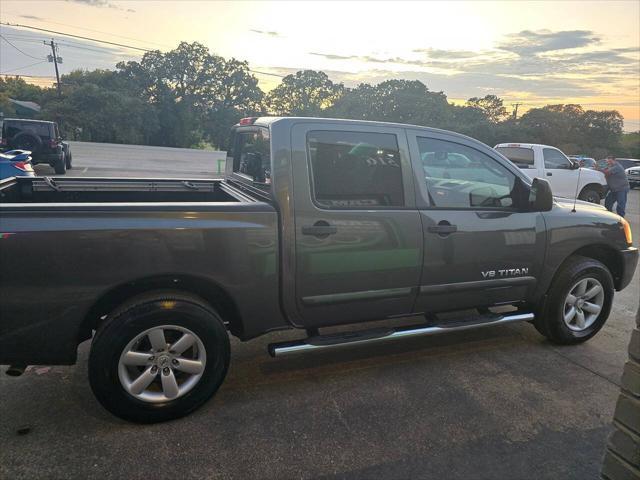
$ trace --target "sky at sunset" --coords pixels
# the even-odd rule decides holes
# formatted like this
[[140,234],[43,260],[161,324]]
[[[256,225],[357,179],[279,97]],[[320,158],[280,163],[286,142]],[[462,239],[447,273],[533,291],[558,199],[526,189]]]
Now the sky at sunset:
[[[617,109],[625,116],[625,131],[640,129],[640,1],[500,2],[259,2],[75,0],[63,1],[0,0],[0,20],[5,23],[20,24],[149,49],[171,50],[181,41],[199,41],[216,54],[247,60],[266,91],[276,85],[280,78],[265,73],[284,75],[303,69],[324,70],[332,80],[352,87],[361,82],[376,83],[392,78],[419,79],[432,90],[444,92],[451,101],[462,102],[469,97],[495,94],[503,98],[510,111],[512,103],[522,103],[519,112],[549,103],[580,103],[587,109]],[[34,83],[50,84],[54,66],[44,60],[49,51],[41,40],[53,38],[60,43],[61,74],[80,68],[114,68],[116,61],[139,59],[143,51],[26,29],[2,25],[0,32],[0,73],[28,75]]]

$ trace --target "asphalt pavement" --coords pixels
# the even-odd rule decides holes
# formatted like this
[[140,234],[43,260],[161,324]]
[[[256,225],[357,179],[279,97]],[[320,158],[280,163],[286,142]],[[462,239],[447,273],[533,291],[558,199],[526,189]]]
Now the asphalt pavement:
[[[297,332],[273,333],[244,344],[233,339],[230,373],[218,394],[203,407],[184,419],[156,425],[135,425],[119,420],[103,410],[92,395],[87,380],[87,343],[82,345],[77,366],[32,367],[21,377],[0,376],[0,479],[64,478],[299,479],[315,478],[328,479],[594,479],[598,477],[638,302],[639,276],[637,272],[630,286],[616,295],[611,316],[600,334],[583,345],[568,347],[552,346],[528,324],[510,325],[287,358],[271,359],[266,352],[267,343],[301,337]],[[210,172],[211,160],[201,153],[193,154],[193,163],[169,157],[159,161],[158,152],[136,149],[146,160],[135,165],[149,176],[161,176],[170,171]],[[74,154],[74,175],[124,174],[131,159],[114,169],[107,146],[97,146],[105,154],[104,161]],[[630,194],[628,208],[636,245],[640,236],[640,190]]]

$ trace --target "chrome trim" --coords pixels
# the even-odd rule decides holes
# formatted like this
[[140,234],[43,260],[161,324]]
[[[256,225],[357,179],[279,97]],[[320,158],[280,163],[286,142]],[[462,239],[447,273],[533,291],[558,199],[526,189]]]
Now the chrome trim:
[[530,276],[524,276],[520,277],[512,277],[474,281],[445,284],[427,285],[420,286],[420,294],[448,293],[462,291],[478,289],[485,289],[502,288],[516,286],[535,284],[537,278]]
[[379,299],[394,298],[411,295],[413,290],[410,286],[405,288],[396,288],[377,290],[360,291],[343,293],[312,296],[303,297],[302,300],[304,304],[309,306],[352,301]]
[[382,336],[360,340],[346,341],[340,343],[320,345],[308,343],[308,339],[298,341],[278,343],[269,345],[269,354],[274,357],[278,357],[301,352],[331,349],[340,347],[370,343],[381,342],[401,338],[434,335],[449,332],[466,330],[489,326],[533,320],[535,317],[533,313],[515,313],[501,316],[494,320],[475,323],[461,324],[446,326],[441,325],[401,328],[389,330],[388,334]]

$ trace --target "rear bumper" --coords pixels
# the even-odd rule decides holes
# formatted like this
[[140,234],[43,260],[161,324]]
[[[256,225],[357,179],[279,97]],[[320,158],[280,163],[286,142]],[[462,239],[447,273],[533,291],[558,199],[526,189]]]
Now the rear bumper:
[[622,290],[631,282],[638,262],[638,248],[632,247],[619,251],[619,256],[620,254],[622,268],[620,276],[616,281],[616,285],[615,286],[616,290]]
[[63,151],[51,154],[50,153],[44,154],[38,154],[34,156],[32,160],[32,164],[48,164],[54,166],[63,156]]

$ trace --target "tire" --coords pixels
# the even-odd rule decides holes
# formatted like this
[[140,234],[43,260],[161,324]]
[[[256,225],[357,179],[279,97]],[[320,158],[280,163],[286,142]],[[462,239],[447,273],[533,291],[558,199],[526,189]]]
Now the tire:
[[64,154],[63,152],[59,159],[58,157],[56,162],[53,166],[56,174],[61,175],[65,174],[67,169],[66,164],[66,159]]
[[601,198],[600,193],[596,189],[590,188],[584,188],[578,197],[581,200],[586,201],[591,203],[600,204]]
[[[579,256],[572,256],[562,265],[554,278],[548,291],[547,299],[538,311],[534,323],[536,329],[553,343],[566,345],[582,343],[595,335],[604,325],[609,315],[614,295],[614,287],[611,273],[605,265],[595,259]],[[581,282],[586,282],[586,295],[599,285],[602,290],[602,299],[595,296],[583,301],[580,295],[573,295],[575,302],[567,304],[569,300],[569,294],[579,292],[575,289]],[[565,321],[565,316],[570,317],[572,305],[576,314],[569,322]],[[601,304],[598,312],[594,313],[593,305]],[[578,312],[582,312],[584,324],[580,325],[580,316]]]
[[[223,382],[229,366],[230,346],[228,334],[221,318],[212,307],[198,297],[172,291],[157,292],[137,297],[116,310],[100,327],[93,338],[89,360],[89,381],[95,396],[106,409],[120,418],[137,423],[154,423],[180,418],[195,410],[213,396]],[[193,344],[181,353],[170,354],[169,348],[178,345],[177,340],[186,334],[196,337]],[[165,351],[154,351],[149,334],[158,331],[159,327],[164,327]],[[135,387],[135,382],[146,373],[146,379],[153,375],[153,381],[140,393]],[[126,352],[144,352],[148,359],[140,357],[133,364],[125,365]],[[182,370],[187,364],[187,358],[200,363],[199,370],[188,373]],[[166,393],[164,382],[165,378],[175,378],[176,388]],[[170,365],[179,358],[180,369]],[[137,337],[141,339],[137,346],[130,347]],[[171,374],[164,376],[170,366]],[[153,366],[157,367],[153,374]]]
[[70,151],[68,151],[65,156],[65,159],[66,169],[69,170],[73,168],[72,165],[72,155]]
[[23,133],[19,133],[12,138],[10,142],[11,149],[19,149],[31,151],[34,156],[40,152],[42,148],[42,141],[39,136],[24,132]]

